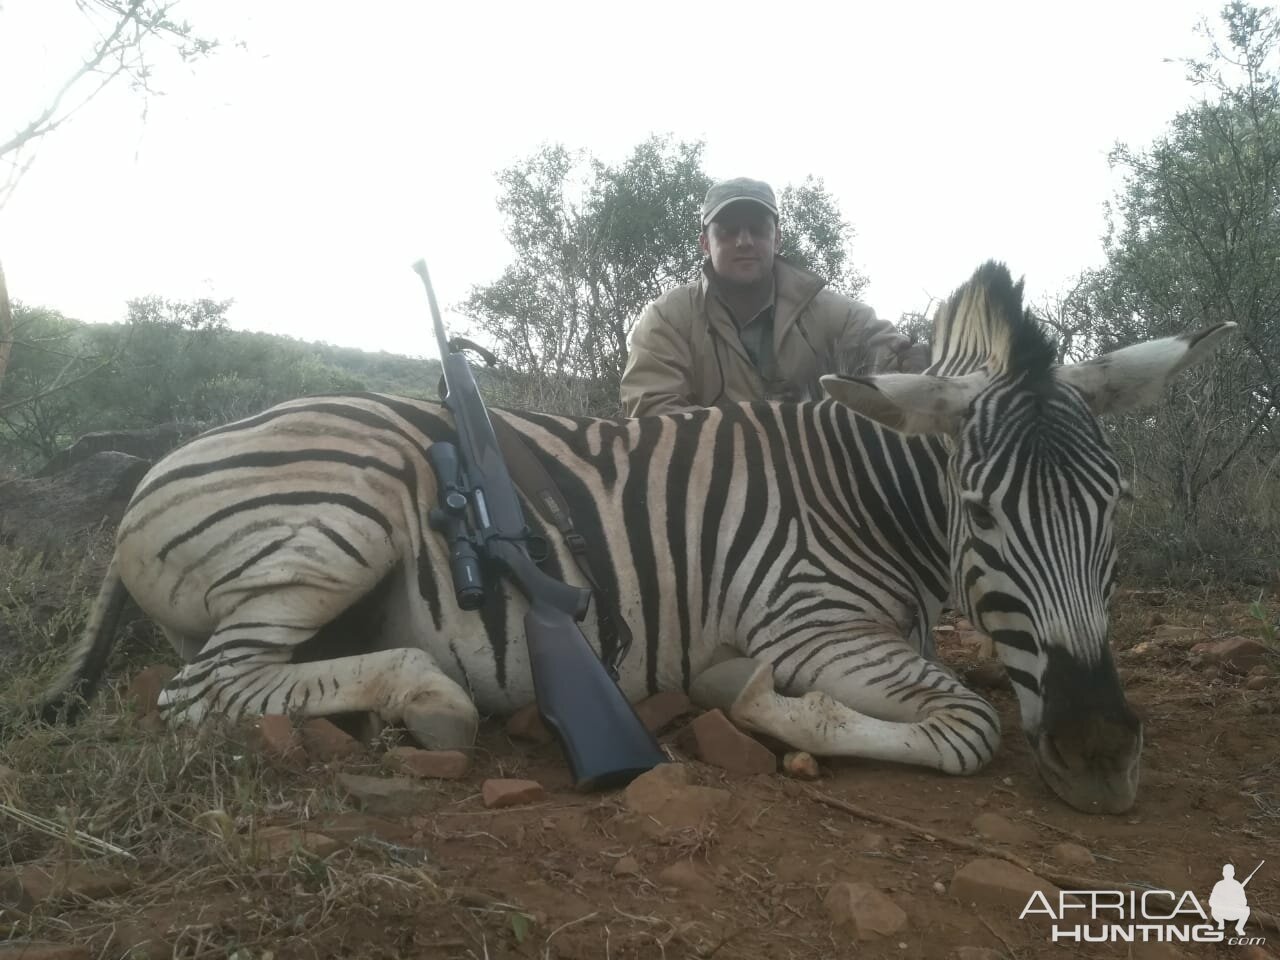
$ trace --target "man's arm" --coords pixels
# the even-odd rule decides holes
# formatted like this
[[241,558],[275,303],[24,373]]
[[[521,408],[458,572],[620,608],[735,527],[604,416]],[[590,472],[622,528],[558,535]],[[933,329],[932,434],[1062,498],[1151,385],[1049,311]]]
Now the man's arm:
[[878,317],[870,306],[850,299],[848,315],[834,345],[834,352],[840,371],[853,375],[865,375],[877,373],[920,373],[930,364],[930,345],[923,343],[914,344],[889,321]]
[[691,374],[690,346],[651,303],[644,311],[633,329],[627,363],[620,382],[620,396],[625,417],[636,417],[654,414],[682,412],[699,408],[694,401],[694,386]]

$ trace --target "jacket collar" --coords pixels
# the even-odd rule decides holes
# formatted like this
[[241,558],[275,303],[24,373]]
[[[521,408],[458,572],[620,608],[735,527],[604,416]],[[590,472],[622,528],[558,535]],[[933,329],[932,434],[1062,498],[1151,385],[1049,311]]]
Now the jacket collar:
[[[800,314],[826,284],[826,280],[817,274],[786,259],[780,255],[775,255],[774,270],[774,338],[775,356],[779,352],[784,339],[796,322]],[[749,362],[737,328],[729,312],[714,293],[715,278],[709,256],[703,260],[699,285],[702,312],[717,334]]]

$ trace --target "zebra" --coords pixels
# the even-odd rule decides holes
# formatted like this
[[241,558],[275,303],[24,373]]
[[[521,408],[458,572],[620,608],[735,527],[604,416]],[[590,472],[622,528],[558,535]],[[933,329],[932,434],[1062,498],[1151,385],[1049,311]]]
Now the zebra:
[[[1012,683],[1036,768],[1051,790],[1072,807],[1094,813],[1124,813],[1137,799],[1143,726],[1126,702],[1109,647],[1108,607],[1116,584],[1115,513],[1127,487],[1097,417],[1154,402],[1177,372],[1207,357],[1233,323],[1130,346],[1080,364],[1063,364],[1004,263],[988,260],[934,312],[931,365],[924,373],[822,377],[823,397],[799,402],[754,402],[637,419],[591,419],[491,408],[526,439],[568,500],[578,529],[598,551],[593,563],[601,597],[581,625],[594,650],[606,659],[618,652],[619,635],[604,606],[617,610],[636,640],[617,677],[630,701],[664,690],[686,690],[701,707],[720,706],[738,726],[819,756],[869,758],[962,775],[983,769],[1001,744],[998,711],[941,662],[930,638],[945,603],[956,607],[992,641]],[[442,404],[371,392],[297,398],[202,434],[159,460],[140,482],[118,527],[113,557],[67,672],[42,701],[46,718],[82,709],[100,679],[127,596],[161,627],[184,664],[161,693],[160,710],[175,723],[279,713],[309,716],[371,710],[430,748],[472,748],[481,715],[505,714],[534,701],[527,651],[519,634],[526,600],[506,582],[496,583],[478,612],[460,611],[449,587],[446,546],[426,521],[436,491],[424,450],[453,432]],[[549,545],[543,569],[573,584],[584,585],[566,545],[527,508],[531,530]]]

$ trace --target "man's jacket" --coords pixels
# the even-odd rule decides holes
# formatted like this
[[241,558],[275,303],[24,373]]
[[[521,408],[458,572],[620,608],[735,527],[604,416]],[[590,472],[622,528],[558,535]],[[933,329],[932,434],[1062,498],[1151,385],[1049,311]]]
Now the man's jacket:
[[817,379],[826,373],[919,372],[929,363],[923,344],[909,350],[909,341],[888,321],[878,318],[869,306],[830,290],[822,277],[776,256],[774,278],[773,354],[778,378],[767,384],[752,362],[729,310],[716,295],[709,261],[704,263],[701,280],[670,290],[646,307],[632,331],[628,360],[620,383],[624,416],[635,417],[759,399],[820,399],[824,396]]

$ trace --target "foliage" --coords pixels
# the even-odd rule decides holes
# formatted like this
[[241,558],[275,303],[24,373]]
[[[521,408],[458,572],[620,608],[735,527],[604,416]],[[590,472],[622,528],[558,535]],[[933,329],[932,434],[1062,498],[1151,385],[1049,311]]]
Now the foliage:
[[[700,204],[712,181],[702,168],[702,142],[677,142],[654,136],[640,144],[620,165],[612,166],[561,145],[550,145],[500,173],[500,208],[515,258],[494,283],[473,288],[464,305],[505,364],[516,370],[539,371],[552,379],[573,378],[583,381],[594,412],[616,416],[619,381],[627,360],[629,331],[645,305],[671,287],[695,279],[703,257],[697,244]],[[810,177],[799,186],[785,186],[779,198],[783,227],[783,253],[827,276],[836,287],[855,294],[867,282],[848,262],[848,244],[853,234],[821,180]]]

